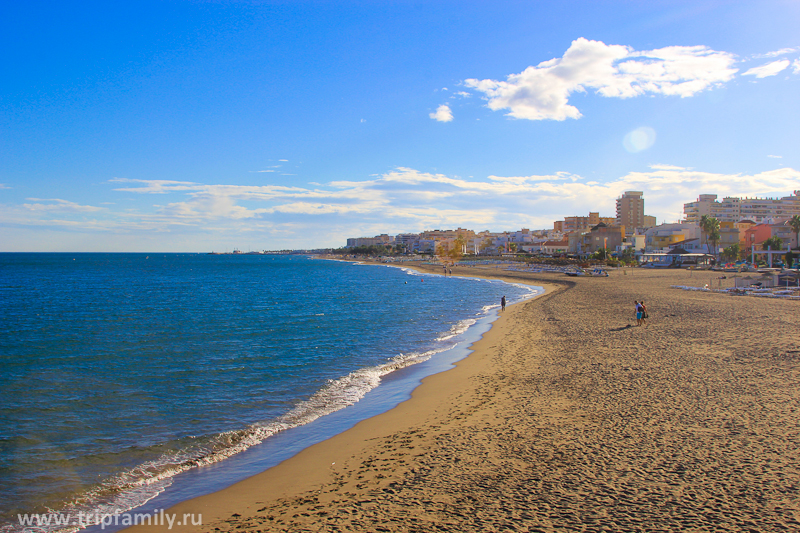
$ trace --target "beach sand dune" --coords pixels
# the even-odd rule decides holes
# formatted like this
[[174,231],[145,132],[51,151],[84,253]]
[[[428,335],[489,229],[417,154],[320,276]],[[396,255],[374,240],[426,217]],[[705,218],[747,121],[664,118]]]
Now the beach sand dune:
[[[683,271],[616,271],[608,278],[568,278],[551,274],[508,273],[498,269],[456,268],[452,274],[482,275],[547,286],[546,295],[510,307],[457,368],[426,379],[410,400],[227,490],[180,504],[173,512],[204,513],[203,531],[699,531],[800,531],[800,302],[675,289],[673,285],[703,286],[713,275]],[[647,326],[636,327],[633,301],[645,299],[650,316]]]

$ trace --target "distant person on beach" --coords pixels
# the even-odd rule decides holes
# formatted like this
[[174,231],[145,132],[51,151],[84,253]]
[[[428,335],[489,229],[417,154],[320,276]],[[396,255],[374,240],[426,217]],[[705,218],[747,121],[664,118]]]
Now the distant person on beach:
[[506,302],[506,298],[504,294],[501,299],[501,311],[503,311],[505,310]]
[[645,325],[646,325],[646,319],[648,318],[647,309],[645,305],[644,301],[640,301],[640,307],[642,312],[642,316],[641,323]]
[[641,306],[638,301],[634,301],[635,306],[636,316],[637,326],[641,325],[642,321],[642,310]]

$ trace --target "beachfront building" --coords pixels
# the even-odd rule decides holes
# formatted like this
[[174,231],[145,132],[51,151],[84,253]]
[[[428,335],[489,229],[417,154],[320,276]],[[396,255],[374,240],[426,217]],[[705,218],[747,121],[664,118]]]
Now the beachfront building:
[[526,228],[522,228],[521,230],[513,232],[509,232],[509,242],[517,244],[519,249],[523,246],[532,244],[534,240],[534,233],[530,229]]
[[636,253],[644,252],[646,247],[645,242],[646,236],[643,234],[626,235],[623,242],[615,247],[615,252],[622,252],[630,248]]
[[[503,253],[513,251],[517,252],[528,251],[535,248],[534,244],[535,242],[534,232],[528,229],[524,228],[520,230],[512,232],[493,232],[485,231],[475,234],[471,239],[467,240],[467,248],[471,253],[480,254],[492,254]],[[539,241],[545,240],[540,238]]]
[[749,220],[759,223],[771,219],[788,219],[795,215],[800,215],[800,191],[794,191],[792,195],[780,198],[750,198],[726,197],[720,202],[715,194],[703,194],[699,196],[697,201],[684,204],[684,214],[688,223],[699,224],[703,215],[713,217],[721,221],[738,222],[742,220]]
[[567,238],[560,240],[551,240],[545,241],[536,246],[533,247],[533,251],[547,255],[556,255],[569,253],[569,242]]
[[684,204],[684,213],[686,218],[686,222],[699,225],[703,216],[713,217],[720,221],[735,222],[739,222],[741,210],[740,198],[730,197],[724,198],[722,202],[717,202],[717,195],[713,194],[703,194],[699,196],[697,201]]
[[698,225],[685,223],[676,223],[672,224],[664,224],[648,229],[645,233],[645,248],[647,252],[668,252],[671,246],[682,242],[689,241],[693,239],[698,240],[701,238],[701,231]]
[[746,231],[750,228],[756,225],[756,223],[750,220],[740,220],[736,225],[738,229],[739,233],[739,243],[742,250],[747,249]]
[[[459,228],[455,230],[443,230],[437,229],[424,231],[418,234],[410,233],[399,234],[394,237],[394,242],[405,247],[409,252],[426,253],[434,253],[439,247],[448,250],[453,246],[452,244],[459,236],[467,245],[475,236],[475,231]],[[465,245],[466,253],[471,253],[470,247]]]
[[655,216],[645,215],[644,216],[644,226],[636,228],[637,231],[641,230],[644,231],[644,230],[649,228],[654,227],[657,225],[657,220]]
[[410,246],[413,242],[419,238],[419,234],[406,233],[404,234],[399,234],[395,236],[395,243],[405,246],[406,248],[410,248]]
[[738,223],[729,221],[720,221],[720,238],[718,242],[719,247],[723,250],[735,244],[740,244],[741,240],[741,235]]
[[771,224],[771,236],[780,238],[782,240],[784,249],[788,247],[797,248],[798,246],[797,236],[792,228],[788,219]]
[[590,212],[588,216],[574,216],[566,217],[561,221],[554,221],[554,230],[563,233],[567,233],[575,231],[587,231],[598,224],[603,223],[609,226],[615,225],[617,219],[613,217],[603,217],[599,216],[599,212]]
[[744,252],[749,254],[754,246],[756,251],[761,250],[763,246],[763,242],[772,237],[777,237],[781,239],[783,243],[782,249],[789,247],[794,248],[798,245],[794,231],[787,220],[774,223],[767,222],[754,225],[745,230],[745,241]]
[[629,228],[629,233],[633,234],[636,228],[641,228],[645,227],[644,201],[642,191],[626,191],[621,197],[616,200],[616,214],[615,225]]
[[393,236],[385,234],[374,237],[347,238],[347,242],[346,247],[349,248],[364,246],[369,246],[393,244],[395,240]]
[[441,230],[437,229],[424,231],[419,234],[419,238],[429,240],[434,240],[455,239],[459,237],[466,241],[474,238],[476,234],[473,230],[464,229],[459,227],[457,230]]
[[410,243],[410,251],[414,253],[418,253],[422,254],[427,253],[435,253],[436,247],[436,241],[431,239],[419,239],[419,238]]
[[615,225],[609,226],[603,223],[601,223],[591,228],[590,232],[584,233],[580,249],[576,252],[590,254],[602,249],[615,250],[625,241],[626,235],[625,227]]

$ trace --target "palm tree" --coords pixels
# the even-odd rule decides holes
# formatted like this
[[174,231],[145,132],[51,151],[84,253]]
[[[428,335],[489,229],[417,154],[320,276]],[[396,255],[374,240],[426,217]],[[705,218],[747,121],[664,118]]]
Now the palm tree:
[[718,243],[721,237],[720,229],[720,225],[719,221],[715,218],[711,218],[709,221],[709,233],[708,237],[711,241],[713,246],[713,253],[716,259],[719,250]]
[[795,233],[796,239],[796,248],[800,248],[800,215],[795,215],[789,220],[789,224],[792,228]]
[[701,218],[699,225],[701,229],[701,232],[706,235],[706,242],[707,252],[708,250],[708,231],[707,233],[708,226],[708,222],[710,217],[707,215],[702,215]]
[[714,249],[713,255],[717,257],[717,243],[721,237],[719,220],[713,217],[706,215],[701,216],[700,226],[702,231],[706,236],[706,246],[709,251],[708,242],[711,241]]

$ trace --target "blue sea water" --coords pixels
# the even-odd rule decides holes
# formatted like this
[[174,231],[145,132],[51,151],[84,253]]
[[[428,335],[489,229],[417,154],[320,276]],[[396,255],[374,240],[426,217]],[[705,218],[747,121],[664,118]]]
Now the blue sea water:
[[141,505],[169,487],[175,475],[230,458],[273,437],[356,403],[395,371],[433,358],[465,339],[467,328],[496,308],[502,294],[512,302],[532,296],[537,291],[528,287],[481,280],[417,274],[404,269],[314,259],[301,256],[171,254],[0,254],[0,526],[16,523],[16,515],[53,511],[93,513],[106,508],[127,510]]

